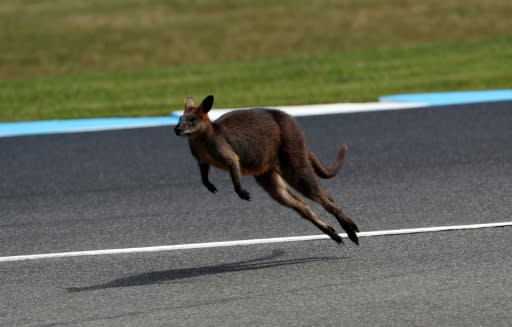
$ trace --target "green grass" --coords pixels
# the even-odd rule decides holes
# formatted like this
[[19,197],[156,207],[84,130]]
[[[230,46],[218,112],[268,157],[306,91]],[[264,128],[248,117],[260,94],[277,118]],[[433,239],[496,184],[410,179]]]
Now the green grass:
[[373,101],[380,95],[393,93],[500,88],[512,88],[512,3],[508,0],[427,1],[403,0],[380,1],[362,0],[331,1],[327,0],[274,1],[224,0],[209,1],[107,0],[76,1],[58,0],[4,0],[0,6],[0,122],[38,119],[167,114],[170,110],[181,110],[184,96],[190,95],[200,98],[210,93],[216,94],[216,107],[321,103],[352,101]]

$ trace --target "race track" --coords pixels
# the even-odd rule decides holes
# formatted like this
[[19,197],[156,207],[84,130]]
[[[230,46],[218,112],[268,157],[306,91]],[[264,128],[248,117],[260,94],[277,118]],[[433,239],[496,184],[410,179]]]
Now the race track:
[[[2,293],[0,300],[0,326],[139,326],[344,325],[357,326],[382,325],[480,325],[507,326],[512,319],[512,227],[363,238],[358,248],[347,240],[343,246],[327,240],[137,254],[72,257],[26,261],[0,262]],[[239,200],[226,173],[213,171],[210,178],[220,191],[214,196],[201,185],[198,169],[185,141],[175,136],[171,127],[151,128],[90,133],[0,138],[0,257],[74,251],[127,248],[321,234],[314,226],[271,200],[249,176],[241,181],[252,196],[252,202]],[[298,118],[313,151],[326,163],[332,161],[341,142],[350,148],[339,176],[321,183],[364,231],[512,221],[512,102],[492,103]],[[313,205],[315,212],[342,231],[321,207]]]

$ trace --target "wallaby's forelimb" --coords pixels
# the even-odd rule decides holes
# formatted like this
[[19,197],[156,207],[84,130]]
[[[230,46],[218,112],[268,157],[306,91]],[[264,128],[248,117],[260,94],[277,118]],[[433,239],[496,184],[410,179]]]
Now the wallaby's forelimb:
[[245,200],[250,201],[250,195],[248,191],[244,190],[241,186],[241,174],[240,167],[238,162],[234,162],[227,165],[229,168],[230,175],[234,186],[235,191],[239,196],[240,198]]
[[343,163],[344,158],[347,150],[347,145],[343,143],[340,147],[338,154],[331,168],[325,167],[312,151],[309,151],[308,156],[310,161],[317,176],[326,179],[334,177],[339,171]]
[[217,188],[211,183],[208,176],[209,174],[209,170],[210,166],[207,164],[199,164],[202,182],[209,191],[213,193],[217,192]]
[[249,192],[242,188],[241,183],[241,176],[242,176],[239,156],[235,153],[231,147],[223,139],[219,139],[218,143],[223,145],[215,149],[210,149],[215,159],[219,160],[224,167],[229,171],[235,191],[241,199],[245,200],[250,201],[250,196]]

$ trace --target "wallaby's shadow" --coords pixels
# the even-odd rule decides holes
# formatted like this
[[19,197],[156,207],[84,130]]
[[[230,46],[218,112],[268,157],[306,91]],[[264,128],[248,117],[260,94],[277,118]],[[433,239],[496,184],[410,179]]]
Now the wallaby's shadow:
[[343,258],[337,257],[313,257],[296,259],[274,260],[283,255],[285,251],[279,250],[274,250],[271,255],[250,260],[236,262],[210,266],[204,266],[192,268],[185,268],[172,270],[156,271],[116,279],[106,283],[82,287],[75,287],[65,288],[69,292],[77,292],[97,290],[113,288],[140,286],[171,282],[179,280],[184,280],[197,277],[214,275],[232,272],[257,270],[315,262],[333,260],[340,260]]

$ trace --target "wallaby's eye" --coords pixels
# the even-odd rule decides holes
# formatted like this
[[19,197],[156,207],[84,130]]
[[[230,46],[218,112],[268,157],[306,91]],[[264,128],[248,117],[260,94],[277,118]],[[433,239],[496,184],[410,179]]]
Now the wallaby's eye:
[[191,125],[195,125],[197,121],[197,118],[193,117],[192,117],[188,119],[188,123]]

